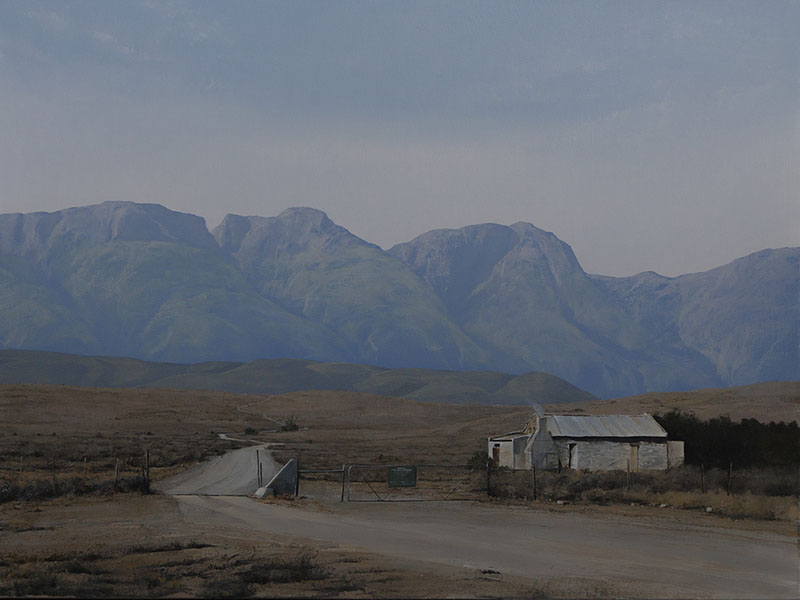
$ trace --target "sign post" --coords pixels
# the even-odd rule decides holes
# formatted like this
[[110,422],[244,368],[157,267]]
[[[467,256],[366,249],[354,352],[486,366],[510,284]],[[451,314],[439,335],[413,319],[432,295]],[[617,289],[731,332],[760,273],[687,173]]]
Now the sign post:
[[417,466],[395,466],[388,469],[388,484],[390,488],[395,487],[416,487],[417,483]]

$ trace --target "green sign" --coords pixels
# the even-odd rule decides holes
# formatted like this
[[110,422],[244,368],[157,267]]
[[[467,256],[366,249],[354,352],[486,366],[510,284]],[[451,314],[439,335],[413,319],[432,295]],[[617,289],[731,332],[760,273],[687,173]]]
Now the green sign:
[[417,479],[417,468],[414,466],[398,466],[396,467],[390,467],[388,471],[388,483],[389,487],[416,487]]

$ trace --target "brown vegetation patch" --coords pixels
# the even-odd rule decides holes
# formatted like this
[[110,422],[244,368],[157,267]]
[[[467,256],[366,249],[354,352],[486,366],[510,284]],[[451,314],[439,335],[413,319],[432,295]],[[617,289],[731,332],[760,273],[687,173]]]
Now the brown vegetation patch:
[[752,418],[764,423],[797,421],[800,414],[800,381],[769,382],[737,387],[714,389],[706,389],[684,392],[656,392],[608,400],[588,401],[546,406],[547,411],[571,414],[639,414],[644,412],[662,414],[674,410],[695,414],[699,419],[708,419],[725,415],[735,421]]

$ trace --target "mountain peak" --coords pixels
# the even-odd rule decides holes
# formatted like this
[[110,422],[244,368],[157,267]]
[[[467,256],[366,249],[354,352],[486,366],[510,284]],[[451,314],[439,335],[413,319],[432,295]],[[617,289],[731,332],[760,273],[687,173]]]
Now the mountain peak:
[[51,213],[44,212],[0,215],[0,252],[15,254],[41,259],[62,240],[68,240],[92,244],[99,244],[111,241],[165,241],[206,248],[216,245],[205,225],[205,220],[195,215],[176,212],[158,204],[142,204],[131,202],[109,201],[100,204],[66,209]]
[[282,211],[277,217],[279,219],[290,220],[312,224],[318,226],[325,226],[336,225],[329,218],[325,212],[311,207],[291,207]]
[[228,214],[220,225],[214,229],[213,234],[220,246],[227,251],[246,261],[254,259],[259,255],[268,255],[275,256],[284,252],[300,252],[313,247],[329,254],[334,254],[341,248],[356,245],[378,247],[357,237],[344,228],[334,223],[322,210],[306,207],[293,207],[285,210],[275,217],[243,216]]

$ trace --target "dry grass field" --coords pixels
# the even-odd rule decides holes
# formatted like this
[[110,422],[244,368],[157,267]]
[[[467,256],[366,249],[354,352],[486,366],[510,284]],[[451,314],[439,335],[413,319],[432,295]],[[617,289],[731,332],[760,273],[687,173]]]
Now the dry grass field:
[[728,415],[734,421],[753,418],[765,423],[782,421],[787,422],[800,421],[800,380],[791,382],[770,382],[730,388],[697,390],[688,392],[675,392],[651,393],[610,400],[579,402],[549,407],[555,411],[576,414],[638,414],[643,412],[664,414],[672,409],[694,414],[702,420],[724,415]]
[[[202,391],[80,388],[64,386],[0,385],[0,466],[6,478],[35,477],[51,480],[54,466],[57,480],[83,476],[83,459],[87,458],[87,480],[110,479],[117,458],[121,459],[125,474],[136,475],[145,449],[150,449],[154,478],[177,465],[187,466],[207,457],[237,446],[218,437],[219,432],[274,442],[277,455],[299,456],[303,463],[320,468],[358,462],[423,461],[462,464],[476,451],[484,450],[486,435],[518,427],[531,411],[525,407],[428,404],[401,399],[344,392],[301,392],[278,396],[261,396]],[[296,422],[298,430],[281,432],[279,423]]]
[[[252,535],[186,527],[173,501],[164,497],[118,492],[135,489],[144,453],[149,448],[155,480],[240,445],[218,437],[221,432],[270,443],[278,459],[298,457],[303,468],[338,468],[344,463],[428,463],[465,464],[475,453],[485,450],[485,436],[519,428],[531,413],[530,407],[427,404],[401,399],[341,392],[302,392],[272,397],[201,391],[78,388],[65,386],[7,385],[0,390],[0,595],[54,595],[148,597],[174,594],[212,597],[257,594],[272,596],[381,597],[406,596],[443,597],[457,590],[471,595],[503,597],[614,597],[631,593],[608,583],[565,580],[534,586],[530,581],[496,573],[396,561],[333,546],[309,547],[289,538],[262,539]],[[708,516],[698,512],[633,506],[593,506],[588,502],[560,505],[527,503],[536,510],[616,512],[639,518],[708,523]],[[785,533],[791,522],[724,519],[712,516],[718,525]],[[716,398],[709,395],[710,408],[700,403],[691,407],[699,415],[724,414]],[[115,460],[120,459],[120,489],[113,488]],[[593,403],[582,406],[583,411],[603,412],[606,405]],[[305,509],[326,510],[309,500],[296,500]],[[627,404],[632,412],[654,410]],[[674,506],[692,502],[675,497]]]

